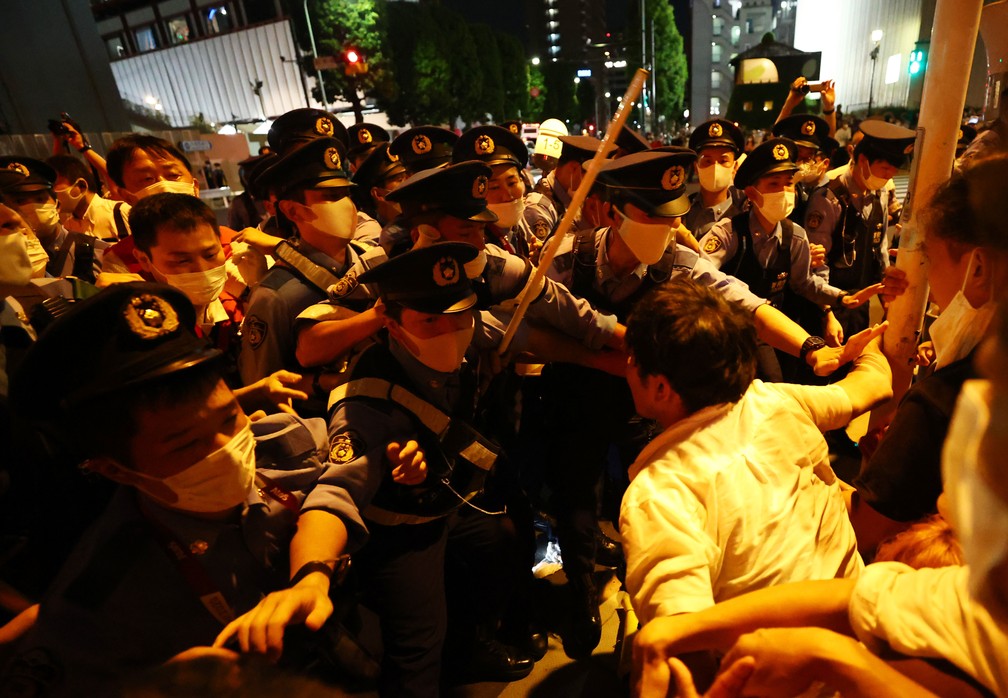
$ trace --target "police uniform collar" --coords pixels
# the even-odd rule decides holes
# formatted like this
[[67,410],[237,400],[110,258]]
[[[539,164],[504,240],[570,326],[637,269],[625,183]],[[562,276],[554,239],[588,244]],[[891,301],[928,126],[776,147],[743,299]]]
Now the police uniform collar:
[[352,246],[348,244],[342,261],[336,260],[326,253],[309,244],[299,237],[294,237],[290,241],[299,252],[312,262],[327,269],[337,275],[342,274],[355,260],[355,253]]
[[[608,254],[608,247],[610,236],[615,236],[619,234],[617,229],[612,226],[602,229],[600,243],[596,245],[598,250],[596,275],[598,283],[603,283],[609,280],[620,280],[628,277],[618,277],[615,273],[609,261]],[[634,276],[642,280],[647,273],[648,265],[638,261],[637,265],[631,270],[629,276]]]

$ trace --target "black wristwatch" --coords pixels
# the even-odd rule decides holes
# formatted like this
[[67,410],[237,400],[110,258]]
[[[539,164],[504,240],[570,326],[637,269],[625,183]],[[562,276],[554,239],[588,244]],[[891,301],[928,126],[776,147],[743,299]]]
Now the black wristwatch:
[[816,336],[809,336],[803,343],[800,350],[799,357],[801,360],[807,363],[807,356],[811,353],[827,346],[825,341],[823,338]]

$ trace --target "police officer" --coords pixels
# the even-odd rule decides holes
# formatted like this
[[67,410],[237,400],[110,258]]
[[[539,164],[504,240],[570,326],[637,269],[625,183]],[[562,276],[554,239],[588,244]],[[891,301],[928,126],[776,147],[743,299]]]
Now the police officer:
[[[352,145],[360,145],[360,132],[357,133],[357,143],[351,143],[348,130],[335,116],[326,111],[309,108],[300,108],[285,113],[274,121],[267,136],[271,148],[279,155],[284,155],[294,148],[316,138],[335,138],[343,144],[344,152],[348,152]],[[382,228],[372,217],[362,211],[357,211],[357,226],[353,238],[367,246],[376,245]],[[271,242],[275,246],[280,240],[276,240]]]
[[349,171],[354,174],[359,166],[380,143],[388,143],[390,139],[389,133],[378,125],[366,123],[356,123],[347,128],[348,154]]
[[773,127],[772,132],[777,137],[790,139],[798,147],[795,161],[798,167],[795,177],[795,206],[789,218],[800,225],[804,222],[808,200],[813,190],[821,184],[829,165],[828,151],[829,145],[829,126],[826,121],[819,117],[806,114],[797,114],[780,119]]
[[[906,162],[913,145],[915,134],[911,130],[879,120],[865,120],[859,127],[864,136],[855,147],[852,160],[845,171],[813,194],[809,202],[804,225],[810,242],[824,246],[826,258],[826,277],[833,286],[851,292],[880,282],[888,262],[889,234],[889,207],[891,192],[887,187],[889,181]],[[842,328],[844,336],[849,337],[868,326],[868,305],[855,308],[838,308],[833,311]]]
[[533,150],[532,158],[533,166],[541,171],[540,178],[535,187],[536,193],[541,193],[540,186],[545,178],[556,168],[562,148],[562,142],[558,139],[562,136],[568,136],[569,132],[563,121],[553,118],[549,118],[540,123]]
[[[380,619],[384,651],[379,691],[382,696],[437,696],[443,660],[458,678],[508,681],[529,674],[534,663],[493,638],[513,578],[515,545],[501,517],[466,504],[481,488],[498,455],[496,447],[472,428],[477,357],[468,349],[481,328],[474,310],[477,299],[464,268],[478,255],[473,246],[456,243],[437,243],[402,254],[360,276],[361,282],[375,285],[385,307],[386,340],[365,350],[352,369],[348,383],[336,389],[329,399],[330,458],[341,466],[342,474],[331,482],[359,505],[369,536],[368,544],[354,560]],[[416,485],[398,485],[387,476],[391,447],[418,443],[426,461],[426,480]],[[451,585],[452,595],[446,594],[446,576]]]
[[390,144],[389,153],[400,160],[410,175],[429,169],[442,166],[451,161],[453,147],[458,137],[453,131],[435,126],[423,125],[402,131]]
[[[257,178],[258,185],[268,188],[275,199],[278,218],[297,235],[278,244],[275,254],[278,261],[252,293],[242,327],[242,349],[238,360],[243,382],[249,384],[280,369],[299,371],[300,331],[295,321],[300,312],[311,305],[327,298],[330,289],[353,314],[347,318],[346,332],[335,332],[336,326],[329,327],[339,337],[329,337],[327,352],[343,353],[376,331],[381,325],[380,315],[371,308],[373,301],[368,291],[346,274],[368,249],[352,241],[356,227],[356,210],[349,196],[351,183],[344,167],[345,148],[340,140],[321,137],[307,140],[287,151]],[[317,372],[309,378],[315,384],[303,387],[322,395]],[[315,361],[304,361],[305,365],[316,365]]]
[[[292,600],[317,629],[330,614],[329,579],[348,538],[337,512],[357,510],[320,484],[333,466],[317,457],[326,450],[325,425],[278,413],[251,423],[217,372],[219,352],[192,334],[196,318],[184,294],[165,285],[133,283],[116,285],[78,304],[54,322],[30,351],[12,383],[11,400],[18,414],[62,436],[91,472],[120,485],[111,502],[68,560],[41,602],[42,610],[2,675],[5,689],[30,687],[33,695],[108,695],[115,692],[126,673],[163,663],[185,649],[210,646],[227,623],[258,605],[266,593],[282,607]],[[265,625],[284,628],[294,617],[265,612],[249,629],[258,638],[266,638]],[[278,643],[255,640],[241,649],[279,655]],[[72,345],[77,361],[65,361],[67,347]]]
[[[499,126],[480,126],[471,129],[462,135],[453,148],[453,162],[457,163],[477,159],[492,167],[486,195],[488,209],[497,215],[498,220],[487,224],[487,235],[492,242],[506,251],[527,259],[540,247],[548,232],[539,222],[556,218],[551,204],[543,195],[526,191],[526,184],[522,174],[528,161],[528,152],[522,139]],[[536,207],[537,216],[531,221],[525,216],[529,205]]]
[[110,244],[86,234],[69,232],[60,222],[59,209],[53,188],[57,177],[55,170],[41,161],[21,156],[0,156],[0,202],[18,211],[33,233],[29,251],[33,257],[33,265],[38,276],[43,271],[54,277],[74,276],[93,283],[102,266],[102,253]]
[[742,191],[732,185],[734,174],[738,167],[737,159],[744,149],[744,138],[740,129],[733,123],[724,119],[712,119],[701,124],[690,134],[689,148],[698,154],[695,165],[699,181],[699,190],[690,196],[690,209],[683,217],[683,224],[699,240],[715,222],[723,218],[729,218],[742,212],[745,201]]
[[639,133],[628,126],[624,125],[616,136],[615,141],[617,148],[613,157],[618,158],[628,155],[647,150],[650,148],[650,143]]
[[398,205],[386,200],[387,195],[409,177],[404,166],[395,156],[389,155],[389,143],[379,143],[371,150],[369,155],[361,162],[354,174],[352,180],[355,185],[352,195],[353,199],[359,210],[368,214],[384,227],[391,223],[401,212]]
[[422,238],[468,243],[477,248],[479,255],[466,267],[482,310],[494,310],[500,320],[502,330],[522,293],[534,293],[526,317],[558,332],[593,350],[621,346],[623,329],[611,315],[597,312],[588,302],[576,298],[565,288],[545,278],[541,288],[529,288],[533,271],[531,263],[486,241],[485,226],[496,221],[496,215],[488,209],[486,200],[492,168],[480,161],[468,161],[436,170],[430,170],[414,175],[389,195],[389,199],[402,204],[404,229],[409,229],[413,243],[423,244]]
[[[573,194],[579,187],[584,173],[583,164],[592,159],[600,146],[600,140],[590,136],[562,136],[558,138],[562,145],[556,168],[541,179],[536,188],[537,192],[543,194],[551,203],[555,213],[551,216],[546,207],[530,206],[530,212],[545,223],[534,223],[534,229],[539,230],[535,226],[548,225],[550,233],[554,231],[570,205]],[[578,212],[571,230],[580,229],[583,212]],[[607,157],[616,151],[616,144],[610,144],[610,150]]]
[[[701,241],[702,255],[718,268],[746,283],[751,291],[785,312],[785,294],[788,289],[816,306],[820,321],[823,314],[822,308],[834,305],[855,307],[868,300],[870,293],[849,295],[843,290],[830,286],[822,277],[811,272],[809,246],[804,230],[789,219],[795,195],[792,179],[799,166],[795,161],[798,148],[792,140],[775,137],[763,142],[752,151],[735,175],[735,183],[746,195],[751,205],[750,210],[715,223]],[[762,342],[759,347],[758,362],[761,375],[765,380],[782,381],[780,367],[771,348]],[[839,337],[828,337],[834,347],[840,343]],[[821,321],[815,332],[823,332]]]

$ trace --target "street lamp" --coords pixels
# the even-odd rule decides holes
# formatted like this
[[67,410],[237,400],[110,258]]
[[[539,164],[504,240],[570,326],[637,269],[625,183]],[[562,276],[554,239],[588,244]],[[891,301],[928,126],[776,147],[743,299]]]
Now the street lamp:
[[880,43],[884,35],[882,29],[876,29],[871,34],[871,39],[874,43],[874,46],[870,53],[872,65],[869,89],[869,99],[867,112],[867,116],[871,115],[873,103],[873,94],[876,65],[880,47]]
[[531,64],[534,66],[538,66],[540,64],[540,60],[539,57],[533,57],[531,60]]

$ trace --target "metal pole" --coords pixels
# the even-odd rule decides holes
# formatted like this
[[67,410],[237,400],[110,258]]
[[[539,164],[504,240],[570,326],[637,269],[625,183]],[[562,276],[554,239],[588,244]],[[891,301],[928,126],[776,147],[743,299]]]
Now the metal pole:
[[950,177],[967,89],[968,77],[978,33],[983,0],[937,0],[928,69],[925,74],[921,108],[907,198],[901,217],[902,230],[896,266],[905,272],[909,283],[907,291],[893,301],[888,311],[889,327],[883,338],[883,349],[893,370],[893,400],[872,412],[869,429],[884,421],[893,411],[910,384],[928,294],[927,261],[924,251],[925,231],[918,226],[920,209],[936,186]]
[[[312,25],[308,10],[308,0],[304,0],[304,12],[310,43],[313,58],[317,59],[318,55],[314,37]],[[316,76],[322,99],[322,103],[324,108],[328,106],[328,101],[321,72],[317,67],[316,70]]]
[[[640,0],[641,24],[641,69],[647,69],[646,52],[647,45],[646,26],[646,4],[645,0]],[[640,125],[642,130],[645,126],[646,115],[645,111],[646,91],[646,82],[643,90],[641,94],[640,101]]]
[[873,103],[873,99],[874,79],[875,75],[877,58],[879,50],[879,46],[877,43],[870,55],[872,65],[869,89],[869,99],[867,111],[867,116],[871,116],[871,114]]
[[[627,88],[616,114],[608,126],[604,137],[599,145],[594,157],[588,164],[579,186],[575,192],[556,230],[547,245],[542,249],[540,258],[526,289],[541,289],[545,275],[562,241],[571,228],[608,154],[610,147],[625,124],[631,110],[630,104],[640,95],[647,81],[648,73],[643,69],[638,69]],[[522,294],[518,305],[510,319],[503,338],[497,350],[500,355],[504,355],[509,347],[530,303],[537,294],[527,291]]]
[[654,19],[652,18],[650,22],[651,56],[651,62],[649,69],[651,72],[651,101],[650,105],[651,111],[651,126],[652,138],[657,137],[657,125],[658,121],[657,106],[656,77],[657,70],[656,59],[654,29]]
[[[293,21],[288,19],[288,25],[292,41],[292,46],[295,52],[295,57],[293,60],[297,68],[301,85],[306,102],[306,107],[310,108],[312,106],[307,85],[307,76],[303,65],[300,60],[301,56],[301,52],[298,46]],[[289,62],[282,55],[281,57],[282,62]]]

